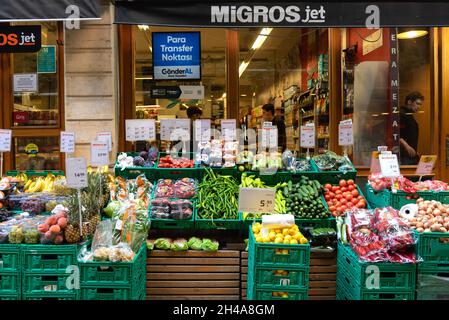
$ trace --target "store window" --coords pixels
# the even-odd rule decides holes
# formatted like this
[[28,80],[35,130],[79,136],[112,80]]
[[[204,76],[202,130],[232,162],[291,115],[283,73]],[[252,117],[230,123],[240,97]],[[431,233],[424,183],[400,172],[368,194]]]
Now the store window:
[[44,137],[36,138],[32,137],[18,138],[14,139],[15,156],[16,170],[54,170],[59,169],[60,155],[59,150],[59,136],[57,137]]

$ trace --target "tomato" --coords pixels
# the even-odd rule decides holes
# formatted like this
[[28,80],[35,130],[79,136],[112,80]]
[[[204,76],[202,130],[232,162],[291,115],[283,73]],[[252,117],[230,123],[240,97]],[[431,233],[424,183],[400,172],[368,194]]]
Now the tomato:
[[324,188],[330,191],[332,189],[332,185],[328,183],[326,184],[325,184]]
[[346,182],[350,185],[354,185],[354,183],[355,185],[354,180],[350,179]]
[[347,184],[346,180],[342,179],[339,181],[340,188],[341,187],[346,187],[347,185]]
[[336,190],[335,193],[337,195],[342,194],[342,191],[340,190]]
[[341,208],[342,211],[340,212],[345,212],[347,210],[347,206],[346,205],[342,205]]
[[341,194],[337,194],[339,195],[336,195],[336,199],[339,201],[344,198],[343,197]]
[[337,217],[337,213],[336,212],[332,212],[332,215],[333,217]]
[[361,195],[360,195],[356,198],[359,200],[364,200],[363,196]]
[[348,202],[347,204],[347,208],[350,209],[354,206],[352,203],[353,202]]
[[329,206],[329,210],[332,212],[336,211],[336,207],[334,206]]
[[337,192],[335,191],[339,190],[339,187],[335,186],[332,186],[331,190],[332,188],[332,192]]
[[335,193],[331,192],[328,193],[328,194],[332,199],[335,198]]
[[337,212],[342,212],[342,207],[340,206],[341,207],[337,207]]
[[349,202],[353,200],[353,197],[350,195],[346,195],[345,199]]
[[325,196],[325,200],[328,201],[331,199],[330,195],[326,194]]
[[340,203],[343,205],[345,205],[347,202],[347,200],[345,199],[341,199]]
[[354,198],[353,198],[351,202],[353,205],[357,205],[359,201],[358,199]]
[[345,187],[342,187],[340,190],[343,192],[345,192],[349,190]]
[[357,188],[353,185],[348,185],[348,191],[352,191],[353,190]]
[[358,190],[354,190],[352,191],[351,192],[352,196],[355,197],[359,196],[359,194]]
[[364,200],[360,200],[359,203],[360,203],[364,206],[362,207],[366,207],[366,201]]

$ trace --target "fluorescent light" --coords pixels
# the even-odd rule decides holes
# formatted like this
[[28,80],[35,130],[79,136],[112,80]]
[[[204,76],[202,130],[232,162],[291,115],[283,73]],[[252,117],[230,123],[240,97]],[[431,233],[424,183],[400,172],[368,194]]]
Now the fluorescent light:
[[387,112],[385,112],[380,114],[384,115],[389,115],[389,113]]
[[242,97],[246,97],[248,95],[244,94],[239,95]]
[[428,31],[424,30],[409,30],[411,31],[407,31],[399,33],[397,36],[398,39],[412,39],[424,36],[428,34]]
[[274,28],[263,28],[254,42],[251,48],[252,50],[256,50],[262,46],[266,39],[273,29]]
[[150,52],[152,52],[152,46],[150,44],[149,47]]
[[254,93],[253,91],[253,97],[257,96],[256,95],[255,91]]
[[220,98],[224,98],[222,99],[226,98],[226,93],[223,93],[222,97]]
[[240,78],[248,66],[249,64],[249,62],[243,61],[239,67],[239,76]]
[[140,31],[144,31],[149,30],[149,26],[147,25],[138,25],[138,27]]
[[149,77],[136,77],[135,80],[150,80],[154,78],[151,76],[147,76]]

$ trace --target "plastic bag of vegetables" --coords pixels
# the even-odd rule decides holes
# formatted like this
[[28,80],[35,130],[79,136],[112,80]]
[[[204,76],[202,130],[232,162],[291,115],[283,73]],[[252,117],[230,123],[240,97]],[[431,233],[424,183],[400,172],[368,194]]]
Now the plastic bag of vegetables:
[[213,252],[218,251],[219,243],[216,241],[211,240],[206,238],[204,238],[201,245],[201,249],[205,251]]
[[177,239],[173,241],[170,248],[174,251],[187,251],[189,248],[188,244],[186,239],[184,239],[180,238],[182,239]]
[[154,243],[154,247],[157,249],[165,250],[169,250],[171,248],[172,240],[168,238],[157,238]]
[[202,240],[196,237],[191,237],[188,241],[188,247],[193,250],[202,250]]

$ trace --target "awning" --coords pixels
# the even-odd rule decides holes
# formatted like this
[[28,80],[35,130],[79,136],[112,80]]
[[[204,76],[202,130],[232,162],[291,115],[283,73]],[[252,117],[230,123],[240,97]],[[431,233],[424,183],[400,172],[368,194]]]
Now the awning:
[[[262,2],[253,3],[249,1],[204,1],[196,0],[186,1],[166,0],[162,1],[146,0],[115,0],[115,23],[122,24],[139,24],[169,26],[200,27],[254,27],[258,26],[285,27],[377,27],[442,26],[449,26],[449,2],[443,2],[319,2],[315,1],[305,2],[278,2],[274,3]],[[372,24],[367,26],[367,22]]]
[[59,21],[68,19],[75,20],[93,20],[100,19],[99,8],[99,0],[0,0],[0,22],[14,22],[37,21]]

